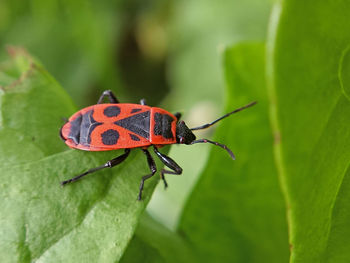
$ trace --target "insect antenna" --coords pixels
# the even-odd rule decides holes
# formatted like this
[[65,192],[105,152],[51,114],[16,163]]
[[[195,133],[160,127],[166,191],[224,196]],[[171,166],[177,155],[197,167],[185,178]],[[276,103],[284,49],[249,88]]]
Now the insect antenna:
[[205,129],[213,125],[219,121],[233,114],[243,110],[252,106],[256,104],[258,102],[254,101],[240,108],[236,109],[233,111],[226,114],[210,123],[199,126],[194,128],[190,128],[190,130],[196,130]]
[[198,139],[200,140],[196,140],[191,143],[191,144],[202,143],[210,143],[220,147],[226,150],[229,154],[232,159],[235,160],[235,155],[233,153],[226,145],[206,139]]

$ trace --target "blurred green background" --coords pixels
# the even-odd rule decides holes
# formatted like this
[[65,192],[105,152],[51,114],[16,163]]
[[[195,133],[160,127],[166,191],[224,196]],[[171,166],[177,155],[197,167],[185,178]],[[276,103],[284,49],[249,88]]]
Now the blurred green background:
[[[102,91],[108,89],[112,89],[122,102],[137,102],[144,97],[149,105],[160,106],[170,111],[182,111],[184,120],[192,126],[198,125],[212,120],[222,112],[225,100],[222,64],[222,54],[226,46],[244,40],[265,40],[267,23],[272,1],[251,0],[247,1],[232,1],[228,0],[212,1],[193,0],[189,1],[162,1],[158,0],[136,1],[118,1],[104,0],[100,1],[66,0],[37,0],[27,1],[0,1],[0,60],[7,60],[6,47],[10,45],[23,47],[38,59],[71,96],[78,107],[94,104]],[[202,146],[188,148],[174,146],[170,154],[184,169],[184,175],[176,178],[169,176],[170,188],[165,192],[160,185],[148,207],[149,212],[171,229],[175,229],[181,209],[205,162],[210,147]],[[197,134],[210,136],[214,129]],[[196,164],[190,159],[196,155]]]
[[[350,262],[349,226],[350,176],[350,99],[350,55],[350,5],[349,1],[247,0],[132,1],[34,0],[30,1],[6,0],[0,2],[0,59],[8,62],[0,65],[0,198],[0,260],[6,262],[10,256],[20,262],[73,262],[88,258],[106,262],[289,262]],[[70,150],[58,139],[52,139],[59,128],[61,115],[95,103],[102,91],[111,88],[121,101],[137,103],[143,97],[148,104],[183,113],[183,118],[190,127],[209,122],[222,114],[254,100],[259,101],[256,106],[229,118],[208,130],[196,133],[199,138],[208,137],[229,145],[238,158],[234,163],[222,149],[208,145],[172,145],[169,154],[184,169],[182,176],[167,176],[169,187],[165,192],[162,183],[158,184],[149,203],[150,194],[145,194],[144,202],[137,202],[133,196],[137,193],[140,176],[135,171],[146,172],[148,168],[141,151],[133,151],[129,160],[117,168],[100,173],[101,177],[92,177],[63,191],[55,185],[58,180],[82,169],[88,165],[106,160],[110,153],[93,153]],[[154,176],[147,185],[144,193],[151,193],[159,179]],[[37,59],[33,60],[23,50],[11,46],[22,47]],[[23,152],[13,145],[20,142],[23,146]],[[12,57],[9,61],[6,48]],[[51,95],[57,97],[50,103]]]

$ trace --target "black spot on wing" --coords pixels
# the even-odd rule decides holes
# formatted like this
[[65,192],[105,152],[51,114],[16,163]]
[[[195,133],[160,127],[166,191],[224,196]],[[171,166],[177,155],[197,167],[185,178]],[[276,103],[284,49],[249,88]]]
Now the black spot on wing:
[[154,134],[157,135],[161,135],[162,133],[162,114],[158,113],[155,113],[154,116],[155,125],[154,128]]
[[131,110],[131,113],[135,113],[140,111],[143,109],[135,108]]
[[165,138],[167,139],[171,139],[173,138],[173,134],[171,128],[171,124],[174,120],[170,115],[166,114],[155,113],[154,116],[155,123],[154,130],[154,134],[157,135],[161,135]]
[[93,109],[82,115],[82,120],[80,130],[80,144],[87,146],[89,146],[91,142],[91,134],[96,127],[103,124],[104,123],[97,122],[93,117]]
[[109,106],[105,108],[104,111],[104,115],[107,117],[115,117],[119,115],[121,110],[120,109],[118,106]]
[[129,135],[131,139],[131,140],[136,141],[140,141],[140,138],[133,134],[129,134]]
[[119,120],[113,123],[115,124],[129,130],[134,133],[143,137],[147,139],[149,138],[150,120],[150,111],[146,111],[141,113],[133,115],[129,117]]
[[119,137],[119,133],[118,131],[113,129],[109,129],[101,134],[101,136],[103,144],[108,145],[112,145],[117,144]]
[[82,115],[79,115],[76,119],[70,122],[71,126],[70,128],[70,132],[68,136],[68,138],[73,140],[75,144],[79,144],[80,140],[80,132],[82,120]]

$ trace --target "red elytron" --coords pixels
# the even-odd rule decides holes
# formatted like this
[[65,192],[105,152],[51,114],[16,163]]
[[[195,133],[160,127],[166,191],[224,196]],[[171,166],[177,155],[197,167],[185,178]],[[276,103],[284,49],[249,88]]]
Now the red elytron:
[[[165,188],[167,185],[164,174],[182,174],[182,168],[173,160],[169,157],[159,152],[158,148],[168,144],[173,144],[178,143],[182,144],[211,143],[225,149],[234,160],[233,152],[225,145],[205,139],[196,140],[196,138],[192,131],[207,128],[232,114],[254,105],[256,101],[229,113],[210,123],[197,127],[189,129],[183,121],[179,121],[181,114],[178,113],[172,114],[161,108],[146,106],[143,99],[140,104],[134,104],[120,103],[111,91],[107,90],[101,96],[96,105],[87,107],[79,111],[69,118],[68,122],[64,124],[60,131],[60,136],[69,147],[82,150],[91,151],[105,151],[121,149],[125,149],[125,153],[109,161],[103,165],[89,170],[71,179],[61,182],[62,185],[73,182],[90,173],[119,164],[128,157],[131,148],[141,148],[146,155],[151,174],[142,177],[138,199],[141,200],[144,181],[154,175],[157,169],[154,161],[147,148],[153,146],[155,153],[160,159],[171,171],[164,169],[161,170],[161,177],[164,182]],[[104,97],[109,97],[110,103],[102,104]]]

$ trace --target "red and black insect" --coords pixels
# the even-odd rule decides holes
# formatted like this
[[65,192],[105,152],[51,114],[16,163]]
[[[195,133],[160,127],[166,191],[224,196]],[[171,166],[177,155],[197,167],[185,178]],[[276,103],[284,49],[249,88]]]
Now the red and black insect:
[[[162,169],[160,174],[166,188],[167,183],[163,174],[174,174],[178,175],[182,173],[182,168],[171,158],[159,152],[158,148],[168,144],[185,144],[190,145],[198,143],[210,143],[218,146],[226,150],[230,155],[232,159],[235,159],[234,155],[230,149],[225,145],[206,139],[199,139],[198,141],[192,131],[208,128],[217,122],[233,114],[256,104],[256,102],[254,102],[228,113],[212,122],[195,128],[188,128],[183,121],[179,121],[181,114],[179,113],[172,114],[160,108],[147,106],[145,100],[141,100],[139,104],[130,104],[120,103],[113,93],[109,90],[103,92],[96,105],[87,107],[79,111],[69,118],[68,122],[64,124],[60,131],[60,135],[62,139],[69,147],[82,150],[91,151],[105,151],[121,149],[125,149],[125,153],[100,166],[89,170],[71,179],[61,182],[62,186],[74,182],[86,175],[108,167],[112,167],[117,165],[124,161],[128,156],[131,148],[141,148],[146,156],[151,173],[142,177],[137,200],[141,200],[144,181],[153,176],[157,170],[155,162],[152,157],[147,148],[152,146],[155,153],[160,159],[170,170]],[[102,104],[105,97],[108,97],[110,103]]]

